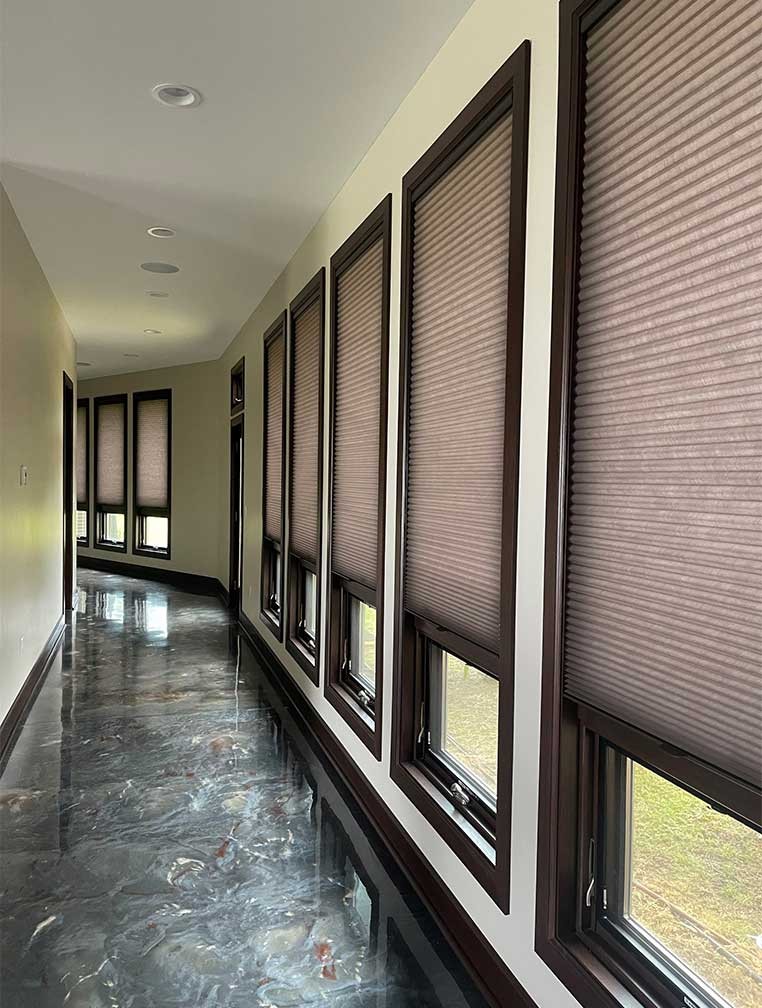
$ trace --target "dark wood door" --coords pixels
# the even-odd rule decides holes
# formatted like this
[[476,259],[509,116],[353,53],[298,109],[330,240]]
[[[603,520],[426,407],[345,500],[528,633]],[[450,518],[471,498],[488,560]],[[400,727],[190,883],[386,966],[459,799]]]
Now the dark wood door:
[[231,425],[230,456],[230,552],[229,575],[229,605],[234,612],[239,613],[242,604],[243,550],[243,449],[244,424],[243,416],[235,418]]
[[63,496],[62,506],[63,510],[62,520],[63,524],[63,581],[62,592],[64,613],[73,608],[73,573],[74,563],[73,544],[74,448],[73,444],[74,430],[74,395],[73,382],[64,371],[63,376],[63,422],[62,426],[63,438],[62,450]]

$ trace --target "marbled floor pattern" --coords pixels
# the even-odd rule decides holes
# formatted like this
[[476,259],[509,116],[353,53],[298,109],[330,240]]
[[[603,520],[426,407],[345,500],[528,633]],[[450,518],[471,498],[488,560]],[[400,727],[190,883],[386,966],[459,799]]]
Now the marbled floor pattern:
[[246,1008],[327,1005],[337,1008],[486,1008],[440,932],[344,788],[318,758],[246,642],[218,602],[150,582],[81,570],[79,604],[60,651],[0,773],[0,1007],[5,1008],[150,1008],[232,1006]]

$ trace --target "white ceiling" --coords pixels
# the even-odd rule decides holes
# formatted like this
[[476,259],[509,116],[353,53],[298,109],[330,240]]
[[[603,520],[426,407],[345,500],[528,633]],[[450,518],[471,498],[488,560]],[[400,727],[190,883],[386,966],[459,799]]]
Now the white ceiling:
[[[81,378],[216,358],[222,353],[472,2],[463,0],[122,0],[2,0],[2,173],[4,185],[78,342],[78,358],[93,364],[80,372]],[[166,109],[151,97],[151,87],[164,81],[193,85],[205,99],[196,109]],[[152,260],[175,262],[182,271],[164,278],[139,269],[140,262]],[[176,228],[175,239],[148,238],[145,229],[156,224]],[[146,296],[149,289],[169,291],[170,297],[160,300]],[[162,336],[145,336],[144,328],[162,329]]]

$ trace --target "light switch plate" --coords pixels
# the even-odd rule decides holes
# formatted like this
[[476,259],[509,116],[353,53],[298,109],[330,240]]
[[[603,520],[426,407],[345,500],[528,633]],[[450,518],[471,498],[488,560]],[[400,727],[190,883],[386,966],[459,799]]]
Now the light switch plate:
[[20,474],[19,478],[20,480],[20,486],[26,486],[28,481],[28,469],[26,465],[20,465]]

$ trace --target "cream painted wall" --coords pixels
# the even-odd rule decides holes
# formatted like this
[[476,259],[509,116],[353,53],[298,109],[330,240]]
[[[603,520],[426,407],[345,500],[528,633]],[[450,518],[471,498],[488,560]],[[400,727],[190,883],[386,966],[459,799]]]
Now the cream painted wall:
[[[261,528],[262,419],[262,334],[286,305],[389,190],[393,193],[391,324],[386,539],[388,554],[385,597],[393,598],[395,534],[397,374],[399,350],[400,200],[402,176],[523,40],[531,40],[529,167],[517,585],[515,732],[513,796],[511,914],[505,917],[452,852],[389,778],[391,689],[385,688],[383,758],[378,764],[281,646],[276,651],[312,703],[502,957],[541,1007],[566,1008],[577,1003],[533,951],[534,926],[542,617],[543,540],[549,364],[557,74],[558,0],[476,0],[284,271],[242,329],[222,359],[225,384],[230,367],[245,353],[248,403],[246,423],[244,610],[258,623]],[[393,606],[386,605],[384,674],[389,685],[392,677]],[[227,540],[225,531],[220,538],[220,565],[226,563]],[[328,583],[323,553],[323,587]],[[327,498],[323,502],[325,528]]]
[[[62,406],[63,371],[76,383],[74,341],[62,313],[5,192],[0,185],[0,706],[0,722],[8,711],[61,614],[63,577],[62,466],[63,411]],[[20,486],[19,472],[22,465],[28,466],[28,485]]]
[[[172,389],[172,468],[171,555],[170,560],[78,547],[78,558],[95,557],[144,566],[150,566],[219,578],[227,586],[227,559],[221,567],[218,537],[224,511],[220,511],[220,488],[225,460],[220,447],[224,440],[226,418],[219,401],[220,362],[208,362],[100,378],[79,383],[78,394],[79,398],[168,388]],[[132,547],[132,399],[128,404],[128,543]],[[94,476],[93,458],[94,439],[91,435],[91,508]]]

